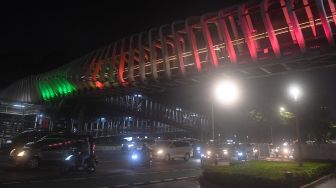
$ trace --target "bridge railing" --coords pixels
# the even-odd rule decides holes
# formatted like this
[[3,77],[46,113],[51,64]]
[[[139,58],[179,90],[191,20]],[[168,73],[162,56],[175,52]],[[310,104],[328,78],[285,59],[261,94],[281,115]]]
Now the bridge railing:
[[127,111],[128,114],[137,115],[135,116],[143,117],[166,123],[171,125],[179,127],[183,129],[207,130],[208,126],[208,120],[207,116],[197,113],[188,111],[182,108],[175,106],[166,106],[151,100],[146,97],[139,95],[125,95],[127,96],[110,97],[106,99],[107,102],[118,107],[118,109]]

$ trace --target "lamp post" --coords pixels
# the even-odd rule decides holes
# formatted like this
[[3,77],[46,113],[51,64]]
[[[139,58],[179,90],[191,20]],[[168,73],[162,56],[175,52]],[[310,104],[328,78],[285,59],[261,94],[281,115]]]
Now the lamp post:
[[214,90],[214,95],[215,96],[211,97],[211,109],[212,129],[212,140],[215,140],[215,129],[214,110],[214,103],[217,102],[218,102],[225,105],[231,105],[237,101],[239,97],[239,90],[238,85],[234,82],[230,80],[223,80],[225,81],[221,81],[216,84]]
[[295,115],[296,133],[296,134],[298,141],[298,145],[297,150],[298,148],[297,157],[297,161],[298,159],[299,166],[300,166],[304,165],[302,164],[301,143],[300,129],[299,124],[298,104],[297,104],[300,97],[301,97],[302,93],[301,89],[300,87],[296,85],[293,85],[289,87],[289,93],[291,97],[292,97],[294,101]]

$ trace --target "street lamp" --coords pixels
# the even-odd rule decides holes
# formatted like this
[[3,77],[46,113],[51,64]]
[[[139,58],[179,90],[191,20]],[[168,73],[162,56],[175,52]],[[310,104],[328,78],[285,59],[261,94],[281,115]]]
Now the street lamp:
[[280,113],[285,112],[285,108],[281,106],[280,109]]
[[239,98],[239,90],[238,85],[234,82],[230,80],[224,80],[217,83],[214,88],[214,96],[212,97],[211,104],[211,108],[212,128],[212,140],[215,140],[214,125],[214,105],[215,101],[217,101],[226,105],[231,105],[235,103]]
[[296,133],[298,141],[298,145],[297,150],[298,148],[297,157],[299,165],[300,166],[302,166],[301,151],[301,139],[300,135],[299,118],[298,109],[297,105],[298,101],[302,94],[302,92],[301,88],[297,85],[291,85],[289,88],[289,95],[294,99],[295,107],[295,115]]

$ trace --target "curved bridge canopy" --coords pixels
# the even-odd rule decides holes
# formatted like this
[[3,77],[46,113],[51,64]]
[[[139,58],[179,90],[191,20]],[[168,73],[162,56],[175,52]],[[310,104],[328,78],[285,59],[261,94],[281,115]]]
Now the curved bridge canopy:
[[298,61],[305,66],[312,66],[322,64],[333,64],[330,60],[335,56],[334,51],[336,28],[336,13],[334,0],[263,0],[234,6],[197,17],[192,17],[155,28],[122,39],[83,56],[56,70],[18,81],[2,92],[0,97],[16,101],[31,102],[47,101],[66,96],[85,93],[89,91],[108,91],[113,93],[134,88],[146,90],[155,90],[169,87],[173,84],[178,85],[181,80],[189,80],[220,71],[232,71],[242,76],[251,76],[263,74],[271,74],[278,71],[284,71],[298,67]]

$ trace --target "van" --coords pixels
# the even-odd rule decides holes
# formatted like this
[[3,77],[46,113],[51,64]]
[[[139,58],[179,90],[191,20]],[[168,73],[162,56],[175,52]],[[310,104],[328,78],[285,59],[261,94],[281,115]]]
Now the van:
[[163,160],[168,161],[173,160],[177,158],[181,158],[187,161],[189,160],[192,155],[193,157],[193,151],[192,147],[189,142],[185,141],[158,141],[153,147],[153,158],[157,160]]

